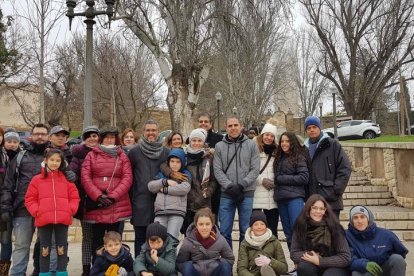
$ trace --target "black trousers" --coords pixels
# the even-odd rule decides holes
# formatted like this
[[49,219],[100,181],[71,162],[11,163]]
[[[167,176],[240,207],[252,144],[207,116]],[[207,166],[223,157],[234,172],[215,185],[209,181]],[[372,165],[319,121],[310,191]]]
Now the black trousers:
[[100,223],[94,224],[92,226],[93,235],[92,244],[92,251],[93,263],[95,262],[96,256],[96,250],[103,245],[103,238],[106,232],[111,231],[119,232],[120,222],[115,222],[117,223],[107,224]]
[[350,271],[346,268],[321,268],[309,262],[305,261],[300,261],[297,267],[297,275],[300,276],[333,276],[331,275],[340,276],[347,276],[351,275]]
[[276,208],[268,210],[266,209],[252,209],[262,211],[265,215],[267,220],[268,228],[272,231],[273,235],[277,237],[278,239],[278,231],[277,231],[279,219],[279,210]]
[[50,264],[50,257],[52,242],[52,235],[54,234],[55,238],[57,254],[57,271],[66,271],[67,269],[68,258],[67,257],[67,247],[68,227],[67,225],[59,224],[50,224],[38,228],[39,239],[40,249],[40,272],[49,272]]
[[142,245],[146,242],[146,232],[147,226],[134,226],[135,237],[134,246],[134,252],[136,258],[140,253]]

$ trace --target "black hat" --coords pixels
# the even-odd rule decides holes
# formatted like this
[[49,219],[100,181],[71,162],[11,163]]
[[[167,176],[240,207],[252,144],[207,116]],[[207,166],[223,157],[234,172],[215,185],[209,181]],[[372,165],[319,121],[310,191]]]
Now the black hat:
[[107,127],[100,130],[99,135],[102,139],[103,138],[107,135],[110,134],[117,136],[118,136],[119,133],[117,128],[113,127]]
[[166,240],[168,235],[167,232],[167,228],[162,225],[158,222],[155,222],[147,226],[146,235],[146,239],[147,241],[152,237],[154,236],[159,237],[164,241]]
[[261,221],[265,223],[266,227],[268,226],[266,216],[262,211],[256,210],[254,212],[253,210],[250,220],[250,225],[249,223],[250,228],[256,221]]
[[90,134],[94,133],[99,134],[99,130],[97,126],[95,126],[91,125],[93,126],[88,126],[83,129],[82,136],[82,140],[86,140],[90,135]]

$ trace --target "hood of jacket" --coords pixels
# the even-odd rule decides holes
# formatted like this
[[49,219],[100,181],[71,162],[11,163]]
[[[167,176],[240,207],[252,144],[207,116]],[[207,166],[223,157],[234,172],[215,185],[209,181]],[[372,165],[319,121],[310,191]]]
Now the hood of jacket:
[[[330,137],[329,135],[323,132],[322,133],[321,131],[322,135],[318,141],[317,143],[317,147],[319,147],[319,146],[324,139],[325,141],[325,139]],[[304,144],[307,148],[309,148],[310,140],[309,136],[308,138],[305,139]]]
[[240,134],[240,135],[237,139],[233,139],[227,134],[223,137],[222,141],[228,144],[239,143],[241,143],[247,140],[249,140],[248,136],[244,135],[245,134]]
[[186,166],[186,158],[184,150],[180,148],[173,148],[169,153],[167,158],[168,162],[170,158],[174,157],[179,158],[182,164],[180,171],[181,170]]

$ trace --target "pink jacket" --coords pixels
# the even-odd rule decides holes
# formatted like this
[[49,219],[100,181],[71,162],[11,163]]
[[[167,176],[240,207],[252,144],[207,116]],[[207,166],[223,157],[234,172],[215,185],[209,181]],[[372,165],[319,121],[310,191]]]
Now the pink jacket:
[[74,183],[68,182],[64,174],[60,171],[48,172],[47,177],[44,179],[43,174],[45,169],[43,167],[42,173],[37,175],[32,178],[25,196],[25,204],[28,211],[35,219],[35,227],[41,227],[50,224],[57,224],[72,225],[72,216],[76,213],[80,200],[77,188]]
[[[91,223],[115,223],[130,218],[132,213],[129,195],[129,190],[132,184],[132,172],[130,162],[127,156],[119,146],[117,149],[117,158],[106,153],[99,147],[95,147],[86,157],[82,165],[81,178],[81,183],[85,191],[89,198],[95,201],[105,190],[107,195],[115,200],[114,204],[110,206],[89,211],[85,211],[84,220]],[[112,174],[114,179],[111,180]]]

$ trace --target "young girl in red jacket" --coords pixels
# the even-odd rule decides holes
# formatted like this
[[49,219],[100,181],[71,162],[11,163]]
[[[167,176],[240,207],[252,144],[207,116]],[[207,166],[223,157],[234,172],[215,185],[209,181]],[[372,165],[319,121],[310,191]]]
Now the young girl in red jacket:
[[27,209],[34,218],[40,241],[40,276],[48,276],[52,274],[49,270],[50,260],[50,251],[52,240],[52,234],[54,233],[55,237],[58,262],[56,276],[68,276],[67,267],[67,242],[68,226],[72,224],[72,216],[76,213],[80,200],[76,185],[67,181],[64,172],[66,165],[62,151],[58,149],[49,149],[45,155],[44,166],[41,173],[32,178],[25,196],[25,204]]

